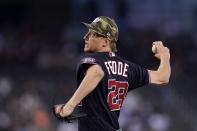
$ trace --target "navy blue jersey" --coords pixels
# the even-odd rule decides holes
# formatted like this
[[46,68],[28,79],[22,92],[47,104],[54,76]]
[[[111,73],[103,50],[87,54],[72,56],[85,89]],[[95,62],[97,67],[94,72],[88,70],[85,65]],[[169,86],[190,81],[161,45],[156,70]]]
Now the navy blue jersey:
[[105,52],[103,53],[92,53],[84,55],[80,60],[78,65],[77,72],[77,82],[79,86],[85,75],[86,71],[91,65],[98,64],[103,70],[105,75],[94,90],[82,100],[82,108],[81,106],[82,111],[88,114],[88,116],[84,118],[79,120],[79,131],[115,131],[119,129],[118,119],[121,107],[124,99],[128,91],[135,89],[149,83],[149,76],[147,70],[131,62],[125,60],[113,53]]

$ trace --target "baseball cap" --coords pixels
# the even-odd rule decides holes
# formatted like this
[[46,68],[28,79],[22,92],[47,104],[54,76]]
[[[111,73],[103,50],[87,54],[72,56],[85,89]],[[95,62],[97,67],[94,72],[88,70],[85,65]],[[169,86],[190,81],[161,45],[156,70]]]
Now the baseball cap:
[[113,19],[105,16],[100,16],[96,18],[95,18],[92,23],[89,24],[84,22],[80,22],[90,29],[101,35],[106,37],[116,42],[118,39],[118,35],[119,33],[117,25]]

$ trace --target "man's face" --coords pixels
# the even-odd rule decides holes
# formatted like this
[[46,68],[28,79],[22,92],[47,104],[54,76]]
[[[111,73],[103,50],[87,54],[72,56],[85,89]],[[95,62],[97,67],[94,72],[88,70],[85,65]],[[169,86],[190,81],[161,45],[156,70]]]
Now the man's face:
[[84,52],[96,52],[100,51],[102,47],[102,43],[104,38],[103,37],[99,35],[95,32],[91,30],[89,30],[84,37],[85,43]]

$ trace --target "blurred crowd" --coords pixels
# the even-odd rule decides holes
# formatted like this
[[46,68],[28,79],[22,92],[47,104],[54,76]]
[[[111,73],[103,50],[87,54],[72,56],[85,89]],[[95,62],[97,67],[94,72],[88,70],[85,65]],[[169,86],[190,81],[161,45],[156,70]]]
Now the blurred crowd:
[[87,30],[80,23],[81,21],[90,22],[96,17],[102,15],[109,16],[115,19],[119,28],[118,54],[127,59],[149,69],[156,69],[160,62],[155,58],[151,51],[152,42],[159,40],[163,41],[165,45],[170,48],[171,56],[172,76],[169,84],[161,88],[151,85],[146,86],[128,93],[122,109],[119,121],[123,131],[196,131],[197,111],[196,95],[197,63],[197,28],[196,24],[197,20],[197,2],[193,0],[188,1],[184,0],[175,1],[169,0],[162,1],[154,0],[131,0],[76,0],[68,1],[62,0],[56,1],[50,0],[46,2],[35,0],[34,2],[22,0],[17,2],[11,0],[6,2],[0,2],[0,104],[0,131],[77,131],[77,121],[70,124],[58,122],[51,114],[51,108],[53,104],[64,103],[71,97],[76,88],[76,66],[78,59],[83,53],[83,36]]

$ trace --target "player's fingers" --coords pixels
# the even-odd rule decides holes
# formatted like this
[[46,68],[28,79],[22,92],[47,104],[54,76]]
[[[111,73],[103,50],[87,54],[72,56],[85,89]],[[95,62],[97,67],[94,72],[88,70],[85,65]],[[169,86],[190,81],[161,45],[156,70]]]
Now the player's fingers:
[[161,41],[156,42],[160,45],[163,45],[163,42]]
[[66,113],[61,110],[59,113],[60,116],[64,117],[64,113]]
[[155,54],[155,57],[159,59],[160,59],[160,55],[159,54]]
[[158,42],[157,42],[156,46],[159,47],[164,47],[163,43],[160,41]]
[[156,45],[154,46],[159,47],[163,46],[163,42],[161,41],[155,41],[155,43],[154,41],[152,45]]
[[159,42],[155,45],[157,49],[161,49],[165,48],[165,47],[162,42]]
[[54,108],[55,114],[58,114],[59,112],[59,106],[56,105]]
[[170,52],[169,48],[165,47],[166,52],[170,54]]
[[170,51],[168,47],[165,47],[165,50]]
[[64,117],[68,116],[68,111],[66,110],[61,110],[59,113],[60,116]]
[[58,114],[60,113],[62,106],[63,105],[55,105],[54,109],[55,107],[55,113]]
[[156,41],[152,43],[152,45],[156,45],[157,43],[157,41]]

